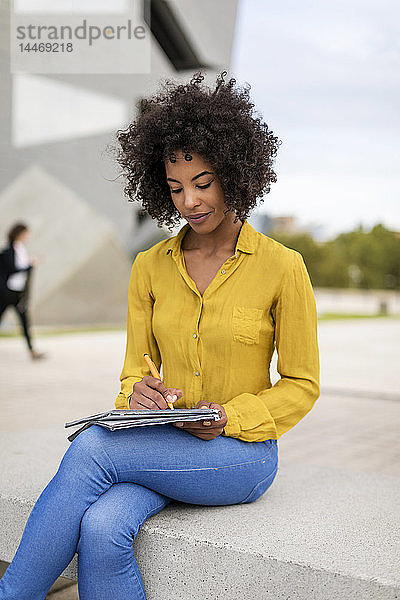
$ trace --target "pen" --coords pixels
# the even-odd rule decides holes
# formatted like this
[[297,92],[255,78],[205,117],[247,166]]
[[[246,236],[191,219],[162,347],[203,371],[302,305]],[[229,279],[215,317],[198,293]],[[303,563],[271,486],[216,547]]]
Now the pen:
[[[161,380],[161,377],[154,363],[151,359],[149,355],[145,353],[144,358],[148,366],[153,377],[157,378],[157,379]],[[173,410],[174,408],[173,403],[167,402],[168,407]]]

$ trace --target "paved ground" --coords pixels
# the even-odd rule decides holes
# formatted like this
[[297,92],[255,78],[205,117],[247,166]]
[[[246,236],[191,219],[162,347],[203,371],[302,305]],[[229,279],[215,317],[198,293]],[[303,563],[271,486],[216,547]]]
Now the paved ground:
[[[322,393],[314,408],[295,428],[283,436],[279,441],[280,461],[289,460],[332,468],[351,469],[400,477],[400,445],[398,439],[400,420],[400,371],[398,364],[400,332],[400,320],[394,319],[363,320],[345,320],[320,323],[319,332]],[[1,412],[0,431],[20,432],[35,425],[59,427],[60,436],[66,436],[64,422],[112,408],[119,389],[119,375],[123,364],[125,337],[124,332],[105,332],[65,334],[56,336],[36,335],[38,349],[48,352],[47,360],[31,362],[21,338],[0,338],[0,406]],[[77,598],[76,585],[48,596],[54,600],[72,600]],[[24,415],[20,416],[19,411],[23,407]]]
[[321,322],[319,328],[319,340],[321,360],[321,396],[309,414],[294,428],[282,437],[279,444],[281,461],[286,458],[322,466],[361,470],[400,477],[400,371],[399,367],[400,343],[400,319],[360,320]]
[[[396,476],[400,476],[400,446],[398,442],[400,415],[400,370],[398,366],[400,339],[400,320],[394,319],[361,320],[321,322],[319,328],[322,394],[312,411],[293,429],[282,437],[279,442],[281,459],[299,460],[323,466],[354,469]],[[19,431],[40,423],[44,426],[53,425],[60,427],[60,436],[66,435],[63,428],[65,421],[112,408],[119,389],[119,378],[125,350],[125,332],[109,332],[75,333],[54,336],[36,335],[37,348],[48,353],[48,358],[41,361],[31,361],[20,338],[0,338],[0,407],[1,411],[0,430]],[[17,416],[16,409],[24,407],[24,417]]]

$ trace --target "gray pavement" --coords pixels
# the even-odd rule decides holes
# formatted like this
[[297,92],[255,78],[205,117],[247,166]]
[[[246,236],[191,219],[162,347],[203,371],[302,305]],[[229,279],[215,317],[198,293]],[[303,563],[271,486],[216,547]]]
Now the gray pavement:
[[[311,411],[299,424],[279,439],[280,460],[297,460],[320,466],[345,468],[396,476],[400,476],[400,446],[398,439],[400,420],[400,370],[398,366],[400,339],[400,319],[387,319],[343,320],[319,323],[319,341],[321,356],[321,396]],[[42,427],[59,426],[61,437],[65,437],[64,422],[112,408],[119,389],[119,378],[125,350],[125,333],[120,331],[61,334],[56,336],[36,335],[38,349],[49,353],[45,360],[32,362],[20,338],[0,338],[0,406],[1,412],[0,431],[14,432],[23,431],[37,425]],[[24,418],[16,417],[16,408],[24,407]]]
[[[400,320],[391,319],[320,322],[319,329],[322,393],[314,408],[297,426],[279,440],[280,467],[298,462],[300,469],[307,466],[358,471],[353,477],[361,477],[361,472],[400,477],[400,446],[398,440],[400,417],[400,373],[397,365],[398,361],[400,333]],[[32,362],[21,338],[0,338],[0,397],[2,444],[2,457],[6,446],[13,456],[14,467],[21,461],[30,461],[26,453],[19,450],[34,426],[39,428],[37,439],[32,441],[32,454],[37,456],[35,445],[48,445],[60,458],[68,445],[64,423],[69,420],[111,408],[119,389],[119,377],[125,350],[125,334],[121,331],[61,334],[56,336],[36,335],[37,348],[48,353],[46,360]],[[76,584],[49,594],[48,598],[71,600],[77,598]],[[37,481],[38,493],[53,473],[43,469],[43,481]],[[10,482],[13,465],[2,464],[3,475]],[[24,408],[24,417],[18,416],[18,409]],[[59,427],[59,439],[54,438]]]

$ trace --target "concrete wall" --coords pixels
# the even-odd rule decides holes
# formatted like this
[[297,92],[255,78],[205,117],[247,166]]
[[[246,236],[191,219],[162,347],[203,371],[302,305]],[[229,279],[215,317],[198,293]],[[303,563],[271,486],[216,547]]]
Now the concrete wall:
[[315,291],[318,312],[321,316],[326,313],[373,315],[379,314],[400,315],[400,292],[393,290],[369,290],[317,288]]

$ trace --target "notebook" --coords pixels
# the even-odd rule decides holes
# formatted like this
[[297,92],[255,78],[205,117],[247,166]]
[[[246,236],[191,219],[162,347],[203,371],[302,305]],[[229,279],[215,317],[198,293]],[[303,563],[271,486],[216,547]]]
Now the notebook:
[[168,409],[156,410],[144,409],[142,410],[112,410],[102,413],[82,418],[65,424],[65,428],[82,425],[67,439],[71,442],[84,430],[95,424],[99,425],[112,431],[120,429],[142,426],[170,424],[176,422],[191,422],[207,420],[219,420],[219,409]]

